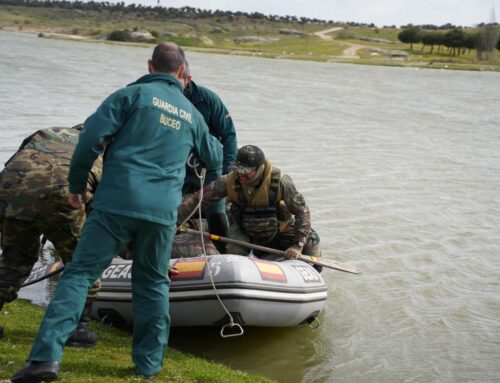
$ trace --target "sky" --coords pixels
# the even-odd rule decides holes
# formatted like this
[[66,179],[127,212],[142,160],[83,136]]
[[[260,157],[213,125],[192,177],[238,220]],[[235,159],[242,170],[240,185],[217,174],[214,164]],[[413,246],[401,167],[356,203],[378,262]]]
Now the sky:
[[[411,23],[415,25],[429,24],[438,25],[449,23],[459,26],[472,26],[484,22],[489,22],[492,9],[500,13],[500,0],[236,0],[140,0],[121,0],[128,4],[133,3],[154,6],[158,4],[165,7],[176,7],[189,6],[195,8],[249,12],[258,12],[268,15],[287,15],[345,22],[372,23],[379,27],[394,25],[399,26]],[[112,0],[109,2],[116,2],[119,0]],[[500,18],[495,18],[498,23]]]

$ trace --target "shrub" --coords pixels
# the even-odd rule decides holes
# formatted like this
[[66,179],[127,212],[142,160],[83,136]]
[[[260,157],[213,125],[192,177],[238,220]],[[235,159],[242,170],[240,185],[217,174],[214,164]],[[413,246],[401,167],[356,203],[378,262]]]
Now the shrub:
[[125,30],[114,30],[108,35],[107,40],[116,41],[129,41],[130,39],[130,35],[129,31]]
[[337,32],[336,37],[339,39],[355,39],[356,37],[356,36],[353,32],[346,30],[339,30],[341,31]]

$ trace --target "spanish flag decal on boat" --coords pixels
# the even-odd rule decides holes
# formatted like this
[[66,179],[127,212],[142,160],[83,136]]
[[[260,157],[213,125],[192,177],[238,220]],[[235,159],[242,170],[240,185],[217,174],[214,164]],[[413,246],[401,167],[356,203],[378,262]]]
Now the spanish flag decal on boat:
[[194,259],[184,258],[186,259],[180,259],[174,264],[178,271],[178,274],[172,275],[170,280],[180,280],[199,279],[203,279],[206,266],[206,260]]
[[267,261],[265,260],[253,259],[253,261],[259,269],[261,276],[263,280],[279,282],[286,283],[287,281],[286,277],[282,269],[274,262]]

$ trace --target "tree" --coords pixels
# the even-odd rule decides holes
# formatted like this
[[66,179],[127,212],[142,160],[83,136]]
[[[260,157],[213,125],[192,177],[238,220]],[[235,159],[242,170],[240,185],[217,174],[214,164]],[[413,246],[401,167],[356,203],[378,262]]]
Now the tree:
[[421,41],[419,36],[420,32],[420,28],[411,26],[404,29],[398,34],[398,38],[401,42],[410,44],[410,50],[412,50],[413,43],[417,43]]
[[494,58],[494,50],[496,46],[498,49],[499,33],[499,29],[498,24],[496,21],[495,9],[494,6],[491,10],[490,19],[489,23],[481,25],[480,30],[477,41],[478,49],[477,56],[479,60],[484,60],[489,59],[491,62]]
[[477,33],[466,33],[464,39],[464,48],[467,48],[469,52],[470,53],[472,49],[476,48]]
[[477,35],[476,44],[477,52],[477,56],[479,60],[492,60],[495,47],[498,46],[499,36],[498,27],[496,23],[491,23],[483,26]]
[[462,28],[456,28],[447,32],[444,36],[444,45],[450,49],[450,53],[454,56],[458,53],[459,56],[460,52],[460,49],[466,47],[465,38],[465,33]]
[[429,53],[432,54],[435,45],[441,45],[443,41],[443,34],[439,32],[431,31],[424,31],[420,33],[420,40],[423,44],[422,51],[426,45],[430,46],[431,48]]

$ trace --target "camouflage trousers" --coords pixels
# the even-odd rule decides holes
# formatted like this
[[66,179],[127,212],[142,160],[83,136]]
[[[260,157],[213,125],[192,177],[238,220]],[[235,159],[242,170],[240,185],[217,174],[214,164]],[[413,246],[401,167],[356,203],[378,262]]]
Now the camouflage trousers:
[[219,254],[219,252],[214,245],[212,241],[206,238],[203,238],[203,244],[199,234],[186,233],[184,234],[177,234],[174,238],[173,246],[172,248],[171,259],[182,258],[195,257],[200,256],[204,254],[204,251],[208,255],[212,255]]
[[[65,264],[70,261],[79,238],[79,234],[84,221],[84,215],[80,214],[72,220],[49,220],[42,222],[19,220],[9,217],[4,217],[2,227],[2,252],[0,256],[0,309],[6,303],[15,300],[22,285],[29,275],[41,252],[40,236],[42,235],[53,244],[57,254]],[[89,290],[88,298],[93,299],[100,288],[100,280],[97,280]]]
[[[216,202],[212,202],[204,209],[202,213],[208,224],[207,232],[221,236],[227,236],[229,224],[228,216],[226,213],[226,198],[223,198]],[[183,188],[183,196],[192,193],[196,192],[200,189],[200,185],[193,180],[192,176],[185,177],[189,182],[185,181]],[[222,242],[216,242],[214,245],[219,253],[224,253],[226,244]],[[207,179],[205,186],[209,183]],[[176,248],[175,241],[174,242],[174,249]],[[194,220],[197,216],[196,212]],[[181,250],[184,251],[185,247]]]
[[[184,233],[175,235],[171,255],[171,259],[178,258],[196,257],[204,254],[204,252],[208,255],[215,255],[220,253],[212,241],[205,237],[203,237],[203,243],[201,236],[196,233]],[[199,220],[197,219],[192,219],[185,224],[188,228],[200,231],[208,231],[208,223],[206,219]]]
[[[220,253],[216,248],[211,240],[204,238],[203,244],[199,234],[185,233],[183,234],[176,234],[174,238],[172,249],[170,257],[172,259],[196,257],[200,256],[206,253],[206,255],[215,255]],[[128,248],[120,253],[121,258],[129,260],[133,260],[134,254],[133,249]]]
[[[279,231],[277,236],[269,243],[258,243],[258,245],[281,250],[285,250],[295,243],[295,234],[293,226],[288,226]],[[307,238],[307,240],[302,252],[305,255],[316,256],[320,256],[321,254],[319,243],[320,243],[320,239],[316,231],[312,227]],[[249,237],[244,232],[239,224],[235,223],[231,223],[229,227],[228,237],[237,240],[252,243]],[[226,246],[226,251],[228,254],[247,255],[250,253],[250,249],[242,247],[238,245],[228,243]],[[262,254],[260,251],[253,250],[254,254],[258,256]]]

